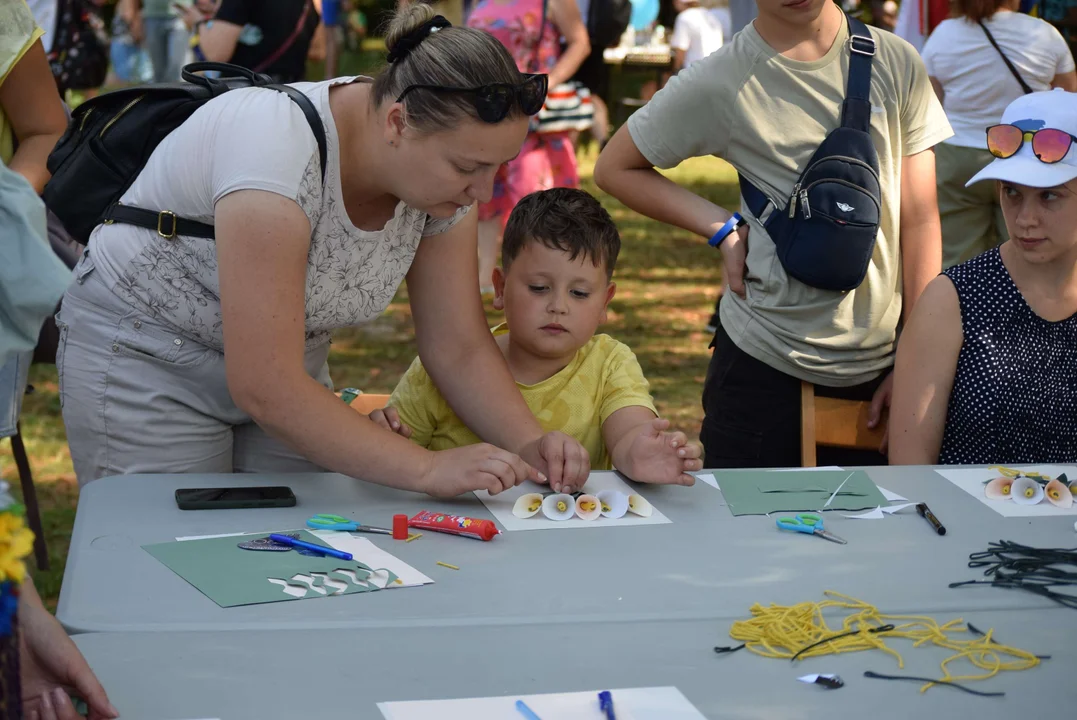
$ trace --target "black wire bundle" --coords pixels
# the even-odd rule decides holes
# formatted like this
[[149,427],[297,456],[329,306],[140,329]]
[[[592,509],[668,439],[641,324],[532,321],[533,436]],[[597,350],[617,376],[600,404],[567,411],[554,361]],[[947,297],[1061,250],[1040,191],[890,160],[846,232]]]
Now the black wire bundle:
[[[1077,549],[1033,548],[1009,541],[1001,540],[997,543],[991,543],[987,551],[972,553],[968,564],[970,568],[985,567],[984,573],[989,579],[950,583],[950,588],[972,585],[981,585],[1024,590],[1050,599],[1066,607],[1077,609]],[[1073,587],[1074,592],[1061,592],[1055,588]]]

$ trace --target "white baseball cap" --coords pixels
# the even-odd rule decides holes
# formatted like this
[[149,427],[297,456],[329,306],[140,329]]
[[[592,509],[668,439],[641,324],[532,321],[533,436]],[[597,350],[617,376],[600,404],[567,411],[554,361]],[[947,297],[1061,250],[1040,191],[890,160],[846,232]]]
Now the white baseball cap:
[[[1031,142],[1026,139],[1016,154],[1007,158],[996,158],[972,178],[965,186],[984,180],[1000,180],[1030,187],[1053,187],[1064,184],[1077,177],[1077,140],[1073,141],[1068,152],[1059,162],[1050,164],[1040,161],[1034,153]],[[1013,101],[1006,109],[1000,124],[1012,124],[1027,132],[1048,128],[1059,129],[1077,138],[1077,94],[1060,89],[1026,94]]]

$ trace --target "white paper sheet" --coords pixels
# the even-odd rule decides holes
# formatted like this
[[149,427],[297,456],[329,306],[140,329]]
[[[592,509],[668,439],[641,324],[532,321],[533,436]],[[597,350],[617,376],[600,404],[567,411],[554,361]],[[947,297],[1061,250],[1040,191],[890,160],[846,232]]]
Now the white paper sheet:
[[[635,525],[666,524],[672,522],[655,507],[651,516],[646,518],[630,513],[619,519],[603,517],[588,521],[575,517],[560,521],[549,520],[540,513],[532,518],[516,518],[512,512],[516,500],[524,494],[550,492],[549,487],[528,481],[516,487],[494,496],[485,491],[476,491],[475,495],[480,499],[502,527],[507,531],[608,527]],[[614,473],[592,473],[582,491],[595,494],[604,490],[616,490],[629,495],[639,494],[646,498],[646,493],[629,486]]]
[[[604,717],[598,706],[598,690],[587,692],[421,701],[389,702],[378,703],[378,707],[385,720],[504,720],[523,717],[515,708],[516,700],[522,700],[541,720],[596,720]],[[674,687],[658,687],[611,690],[617,720],[704,720],[704,716]]]
[[[1004,517],[1028,517],[1073,516],[1077,515],[1077,502],[1067,509],[1056,507],[1046,500],[1034,505],[1020,505],[1010,500],[992,500],[985,497],[984,490],[984,482],[1000,476],[998,470],[969,468],[937,469],[936,472]],[[1077,479],[1077,466],[1046,465],[1024,466],[1010,466],[1010,467],[1038,472],[1053,477],[1065,473],[1070,481]]]
[[701,481],[715,488],[720,490],[718,482],[714,474],[712,473],[700,473],[695,476],[697,480]]
[[[388,589],[417,586],[434,583],[434,581],[400,559],[376,546],[366,538],[360,538],[346,532],[323,530],[312,530],[308,528],[309,532],[325,541],[332,547],[340,551],[351,553],[356,561],[361,562],[374,569],[386,569],[396,575],[403,582],[390,585]],[[243,533],[230,533],[214,535],[177,537],[176,541],[182,541],[226,537],[236,537],[246,535],[264,535],[277,530],[259,532]]]

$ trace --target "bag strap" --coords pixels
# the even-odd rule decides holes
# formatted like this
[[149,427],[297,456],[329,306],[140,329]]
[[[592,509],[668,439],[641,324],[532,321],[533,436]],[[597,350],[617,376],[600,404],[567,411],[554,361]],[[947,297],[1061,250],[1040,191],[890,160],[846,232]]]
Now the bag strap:
[[1029,94],[1033,92],[1032,88],[1027,84],[1016,68],[1002,50],[987,27],[982,20],[978,23],[992,45],[999,54],[1013,76],[1017,81],[1025,94]]
[[850,50],[849,73],[846,90],[846,97],[842,106],[841,119],[842,127],[852,128],[864,132],[869,132],[871,115],[870,96],[873,60],[876,52],[876,43],[866,25],[859,19],[846,15],[849,25],[849,44]]
[[[876,50],[876,43],[866,25],[856,18],[846,15],[849,26],[849,44],[850,50],[849,73],[846,88],[846,96],[843,102],[841,112],[841,126],[865,132],[869,132],[871,115],[870,94],[873,60]],[[739,173],[739,184],[745,207],[760,221],[770,202],[766,195],[745,177],[743,173]]]
[[[106,211],[102,219],[107,224],[118,222],[137,226],[157,231],[160,236],[167,239],[180,235],[211,239],[215,239],[215,230],[213,225],[179,217],[170,211],[153,211],[117,203],[113,203]],[[303,93],[291,86],[275,84],[257,86],[284,93],[300,107],[317,142],[321,167],[321,179],[324,187],[327,166],[327,140],[322,120],[310,99]]]
[[287,39],[269,56],[257,65],[253,70],[255,72],[262,72],[274,63],[286,52],[294,45],[303,30],[310,12],[312,4],[311,0],[306,0],[303,10],[295,28]]

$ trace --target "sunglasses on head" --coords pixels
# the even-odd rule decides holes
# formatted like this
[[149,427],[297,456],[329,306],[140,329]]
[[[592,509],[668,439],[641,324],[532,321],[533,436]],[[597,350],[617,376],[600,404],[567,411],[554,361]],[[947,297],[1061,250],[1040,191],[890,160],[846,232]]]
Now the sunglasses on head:
[[1033,152],[1040,161],[1046,164],[1053,164],[1059,162],[1066,156],[1077,137],[1059,129],[1046,128],[1034,131],[1026,131],[1015,125],[1009,124],[1000,124],[987,128],[988,150],[997,158],[1009,158],[1018,152],[1026,140],[1030,140]]
[[525,76],[525,80],[518,85],[503,83],[493,83],[474,88],[466,88],[419,84],[406,87],[396,101],[401,102],[409,92],[420,90],[445,93],[460,93],[469,94],[474,97],[473,103],[480,119],[487,123],[498,123],[508,115],[514,100],[525,115],[530,116],[537,114],[545,102],[548,85],[548,76],[544,74],[531,74]]

